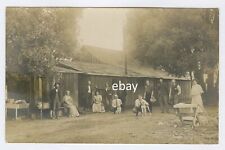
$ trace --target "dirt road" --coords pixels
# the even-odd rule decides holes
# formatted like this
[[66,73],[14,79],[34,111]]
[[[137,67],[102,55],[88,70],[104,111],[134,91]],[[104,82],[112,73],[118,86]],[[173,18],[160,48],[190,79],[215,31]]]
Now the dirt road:
[[217,107],[208,107],[207,109],[209,116],[209,123],[193,129],[189,126],[180,126],[176,127],[176,123],[180,123],[177,117],[174,113],[167,114],[167,113],[162,114],[158,109],[155,109],[152,116],[148,116],[136,118],[131,111],[127,111],[119,115],[113,115],[111,112],[103,113],[81,115],[79,118],[61,118],[58,120],[19,120],[15,121],[11,120],[6,122],[6,142],[41,143],[137,143],[160,144],[170,144],[175,143],[184,144],[192,143],[199,144],[201,143],[214,144],[218,143],[218,134]]

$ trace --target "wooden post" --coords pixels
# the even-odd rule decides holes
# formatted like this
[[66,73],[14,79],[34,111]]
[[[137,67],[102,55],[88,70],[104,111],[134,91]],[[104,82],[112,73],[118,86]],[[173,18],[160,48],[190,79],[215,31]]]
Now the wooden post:
[[42,81],[41,77],[38,77],[38,84],[39,88],[38,93],[39,99],[42,99]]
[[124,57],[124,61],[125,71],[125,75],[129,74],[128,73],[127,68],[127,39],[125,37],[126,34],[125,31],[126,33],[125,26],[123,26],[123,45]]
[[17,121],[18,115],[18,111],[16,106],[15,113],[15,118]]
[[43,105],[42,92],[42,81],[41,77],[38,77],[38,99],[41,100],[41,111],[40,109],[41,113],[41,120],[43,116]]

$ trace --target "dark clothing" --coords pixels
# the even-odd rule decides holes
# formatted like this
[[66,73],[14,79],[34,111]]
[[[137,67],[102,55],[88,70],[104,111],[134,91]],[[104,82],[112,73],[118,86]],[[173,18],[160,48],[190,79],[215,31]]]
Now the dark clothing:
[[166,110],[167,113],[169,111],[168,106],[168,101],[167,103],[168,96],[166,95],[160,95],[159,98],[159,100],[161,112],[164,112]]
[[168,95],[169,91],[168,93],[168,88],[166,84],[164,83],[160,83],[158,87],[158,91],[159,93],[157,94],[162,95]]
[[92,93],[87,93],[87,95],[85,103],[85,108],[87,109],[91,109],[92,107],[93,102],[92,101]]
[[171,95],[177,95],[178,93],[177,85],[171,85]]
[[145,92],[148,93],[152,93],[153,89],[153,86],[149,85],[145,85]]
[[126,98],[127,94],[126,90],[122,90],[124,91],[119,91],[118,94],[118,98],[121,99],[122,103],[121,107],[123,111],[125,110]]
[[171,98],[173,98],[173,105],[175,105],[179,103],[180,101],[180,95],[173,95],[175,96]]
[[153,86],[149,85],[145,85],[145,100],[149,103],[149,107],[151,114],[152,112],[152,105],[153,105],[151,101],[150,101],[152,94],[153,90]]
[[109,88],[105,88],[104,90],[104,94],[103,103],[105,107],[106,112],[107,111],[110,111],[111,110],[112,96],[112,90]]
[[142,114],[141,106],[137,107],[135,107],[136,111],[136,116],[138,116],[138,113],[141,112]]
[[180,96],[178,95],[178,91],[179,93],[177,86],[179,85],[171,85],[171,96],[170,94],[171,97],[169,101],[171,102],[168,102],[172,105],[174,105],[178,103],[179,103]]
[[50,91],[50,95],[51,103],[54,99],[55,101],[55,99],[57,95],[61,103],[61,92],[59,88],[57,93],[56,88],[53,89]]
[[113,113],[115,114],[117,110],[117,107],[113,108]]
[[152,107],[153,103],[150,101],[151,97],[151,93],[146,93],[145,97],[147,102],[149,103],[149,107],[151,114],[152,112]]
[[171,105],[174,105],[174,100],[175,96],[177,93],[178,92],[176,88],[176,87],[177,86],[172,84],[170,87],[171,92],[170,95],[171,93],[170,98],[168,103]]
[[169,111],[168,106],[168,96],[169,94],[168,89],[165,83],[160,83],[158,87],[158,97],[160,105],[161,111],[162,112],[164,112],[165,109],[167,112]]
[[88,110],[92,108],[92,104],[93,102],[92,101],[93,89],[91,85],[87,85],[85,89],[85,98],[84,105],[84,109],[87,109]]
[[54,88],[54,89],[51,90],[50,95],[51,100],[50,104],[50,108],[53,112],[53,118],[56,118],[54,117],[58,118],[58,114],[61,103],[61,93],[59,89]]

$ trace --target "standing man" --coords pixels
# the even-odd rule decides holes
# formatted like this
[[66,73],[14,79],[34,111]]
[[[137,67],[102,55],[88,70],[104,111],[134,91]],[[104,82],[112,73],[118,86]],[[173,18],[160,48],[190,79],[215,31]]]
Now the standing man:
[[93,92],[92,88],[92,84],[90,80],[89,79],[88,84],[86,88],[86,93],[85,91],[86,95],[86,99],[84,100],[86,100],[84,106],[84,111],[85,109],[89,111],[90,108],[91,110],[92,106],[92,92]]
[[150,113],[152,113],[152,102],[150,100],[154,93],[154,88],[153,83],[148,80],[146,80],[145,90],[144,95],[144,99],[147,101],[148,105],[149,103]]
[[160,78],[160,82],[158,86],[158,97],[160,105],[161,113],[164,113],[165,109],[167,113],[169,113],[168,104],[168,94],[169,94],[166,84],[164,83],[162,78]]
[[125,109],[126,99],[127,93],[125,88],[124,90],[120,90],[118,91],[118,95],[119,99],[123,100],[122,101],[122,111],[126,110]]
[[58,119],[59,108],[61,104],[61,92],[59,86],[60,88],[60,84],[59,83],[55,83],[54,87],[51,91],[50,93],[51,105],[50,103],[52,114],[52,119]]
[[169,98],[170,102],[171,105],[175,105],[175,104],[179,103],[181,94],[181,89],[180,85],[176,82],[177,81],[173,79],[171,82],[169,94]]
[[104,92],[104,97],[103,101],[106,111],[110,111],[111,110],[112,96],[112,92],[111,88],[108,83],[109,82],[106,82]]

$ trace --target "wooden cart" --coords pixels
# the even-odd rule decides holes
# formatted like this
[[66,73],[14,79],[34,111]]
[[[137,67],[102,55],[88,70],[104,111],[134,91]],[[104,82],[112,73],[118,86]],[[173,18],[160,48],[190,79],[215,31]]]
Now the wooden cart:
[[176,108],[177,115],[179,118],[183,126],[186,123],[191,123],[192,127],[193,128],[199,124],[197,109],[198,109],[198,105],[194,104],[190,104],[181,103],[174,105],[175,110]]

